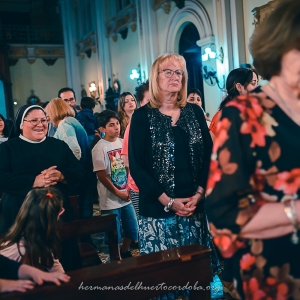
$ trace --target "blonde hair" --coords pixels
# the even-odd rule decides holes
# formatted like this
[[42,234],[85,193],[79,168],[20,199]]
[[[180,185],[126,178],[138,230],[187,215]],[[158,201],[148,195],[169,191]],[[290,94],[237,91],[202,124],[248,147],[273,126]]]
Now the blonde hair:
[[161,66],[163,64],[170,61],[175,61],[179,63],[180,67],[184,72],[182,78],[182,85],[181,89],[178,94],[178,98],[177,105],[179,107],[183,107],[186,105],[187,97],[187,84],[188,76],[186,67],[186,63],[184,57],[178,54],[164,54],[156,59],[153,64],[151,70],[150,75],[149,86],[150,106],[153,108],[159,108],[162,104],[160,98],[160,89],[158,83],[158,78]]
[[66,103],[65,101],[60,98],[53,98],[48,104],[45,109],[47,115],[53,123],[57,123],[67,117],[75,117],[75,113],[73,108]]
[[128,92],[124,92],[119,96],[118,103],[118,115],[120,119],[121,128],[120,131],[120,137],[122,138],[128,125],[130,120],[129,117],[124,110],[125,103],[125,99],[128,95],[132,96],[135,101],[136,106],[135,111],[137,108],[137,103],[136,99],[132,93]]

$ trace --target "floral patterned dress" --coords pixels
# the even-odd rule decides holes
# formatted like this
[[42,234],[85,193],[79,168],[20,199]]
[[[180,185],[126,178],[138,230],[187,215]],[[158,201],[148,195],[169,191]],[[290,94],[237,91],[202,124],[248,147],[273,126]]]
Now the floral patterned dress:
[[207,191],[209,195],[206,208],[212,232],[217,228],[222,233],[215,236],[214,241],[225,258],[233,257],[235,262],[234,270],[235,286],[242,299],[252,300],[265,299],[300,299],[300,245],[291,243],[291,235],[262,240],[252,239],[240,239],[238,235],[241,229],[265,203],[280,202],[292,197],[299,199],[300,187],[300,127],[289,118],[274,101],[267,96],[261,89],[257,88],[253,93],[247,96],[240,96],[231,102],[223,109],[221,118],[218,124],[217,135],[213,148]]

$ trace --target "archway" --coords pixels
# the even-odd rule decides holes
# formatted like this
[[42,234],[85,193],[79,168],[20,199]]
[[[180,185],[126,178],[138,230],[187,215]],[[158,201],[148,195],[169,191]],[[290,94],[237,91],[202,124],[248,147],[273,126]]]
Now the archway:
[[212,26],[209,15],[204,7],[201,3],[196,0],[189,0],[185,2],[185,6],[181,9],[176,8],[171,12],[167,23],[165,29],[165,42],[164,53],[178,53],[179,51],[178,47],[180,39],[182,32],[187,24],[192,23],[194,24],[202,40],[207,40],[214,39],[213,31]]
[[200,38],[199,32],[196,27],[193,23],[187,23],[182,32],[180,37],[179,44],[179,54],[185,57],[188,74],[188,90],[192,88],[196,88],[200,90],[202,94],[202,101],[203,109],[205,109],[205,101],[204,96],[203,81],[201,69],[202,65],[201,54],[201,49],[196,43]]

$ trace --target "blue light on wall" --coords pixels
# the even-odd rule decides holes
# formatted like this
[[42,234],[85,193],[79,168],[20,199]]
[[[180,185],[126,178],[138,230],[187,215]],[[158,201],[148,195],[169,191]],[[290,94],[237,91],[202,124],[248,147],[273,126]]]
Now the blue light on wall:
[[132,69],[130,76],[131,81],[132,80],[139,79],[140,77],[140,75],[137,69]]
[[215,59],[219,59],[222,64],[224,60],[224,54],[223,49],[224,48],[220,47],[220,53],[221,54],[217,55],[216,48],[215,44],[211,44],[211,45],[205,48],[204,51],[205,52],[202,56],[202,61],[206,61]]

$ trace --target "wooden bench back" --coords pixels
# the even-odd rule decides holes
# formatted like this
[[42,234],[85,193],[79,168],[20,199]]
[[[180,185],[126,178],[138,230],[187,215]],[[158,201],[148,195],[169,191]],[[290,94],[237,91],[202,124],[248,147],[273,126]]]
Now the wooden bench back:
[[116,214],[109,214],[93,217],[88,219],[76,220],[71,222],[65,223],[59,223],[58,229],[60,236],[62,240],[66,240],[79,237],[90,234],[102,232],[106,232],[108,236],[108,240],[109,252],[111,261],[115,260],[119,260],[118,247],[117,229],[116,220]]
[[[189,299],[192,300],[210,299],[210,283],[212,280],[210,257],[211,250],[199,245],[188,245],[137,257],[133,257],[120,261],[86,268],[70,272],[71,282],[59,286],[49,285],[45,285],[41,287],[36,287],[32,290],[25,293],[18,293],[19,299],[61,299],[65,300],[66,296],[71,299],[99,299],[103,300],[120,299],[148,299],[168,292],[167,290],[159,289],[159,285],[178,289],[186,286],[191,287]],[[7,295],[2,299],[13,299],[13,295]],[[115,290],[118,286],[120,290]]]

